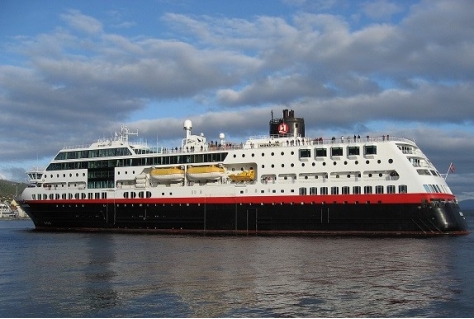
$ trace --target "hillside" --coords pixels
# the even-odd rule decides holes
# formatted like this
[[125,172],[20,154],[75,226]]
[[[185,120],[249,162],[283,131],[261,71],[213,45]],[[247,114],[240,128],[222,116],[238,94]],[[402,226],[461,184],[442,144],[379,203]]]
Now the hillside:
[[21,194],[22,191],[26,188],[27,184],[23,183],[19,183],[6,180],[0,180],[0,199],[1,201],[6,200],[12,200],[15,196],[16,195]]

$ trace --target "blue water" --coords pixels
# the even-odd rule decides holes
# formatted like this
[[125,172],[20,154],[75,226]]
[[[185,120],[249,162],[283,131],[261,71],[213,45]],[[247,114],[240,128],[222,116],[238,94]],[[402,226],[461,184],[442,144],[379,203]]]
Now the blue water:
[[[225,237],[182,236],[84,233],[46,233],[32,231],[34,225],[29,221],[0,221],[0,317],[355,317],[472,317],[474,313],[474,234],[459,237],[421,238]],[[470,228],[474,231],[474,214],[466,214]]]

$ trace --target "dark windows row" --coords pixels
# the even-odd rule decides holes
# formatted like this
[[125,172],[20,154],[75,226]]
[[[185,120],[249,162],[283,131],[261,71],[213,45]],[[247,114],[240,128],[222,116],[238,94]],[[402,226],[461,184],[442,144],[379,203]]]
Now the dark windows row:
[[107,193],[105,192],[100,192],[92,193],[88,192],[90,193],[73,193],[75,194],[70,193],[66,194],[66,193],[59,194],[59,193],[54,194],[52,193],[48,195],[49,194],[32,194],[32,199],[35,200],[52,200],[81,199],[107,199]]
[[[382,185],[378,185],[376,186],[363,186],[365,187],[357,186],[353,186],[352,188],[348,186],[344,186],[340,187],[336,186],[330,187],[312,187],[308,188],[302,187],[298,190],[300,195],[328,195],[351,194],[395,194],[397,191],[397,187],[394,185],[389,185],[385,187]],[[398,185],[398,193],[407,193],[407,185]]]
[[[358,146],[348,146],[346,150],[348,156],[356,156],[361,154],[360,151],[360,147]],[[331,147],[330,149],[329,147],[330,156],[344,156],[344,148],[342,147]],[[377,153],[377,146],[373,145],[367,145],[363,147],[364,149],[364,155],[376,155]],[[318,157],[327,157],[328,155],[328,148],[316,148],[315,151],[315,156]]]
[[126,156],[131,155],[131,151],[127,148],[123,147],[124,148],[117,148],[99,149],[95,150],[73,151],[68,151],[60,152],[55,158],[55,160],[78,159],[85,158],[108,157],[121,156]]
[[226,151],[221,153],[195,154],[191,154],[168,156],[153,157],[133,158],[129,158],[110,160],[82,161],[72,162],[52,163],[47,167],[47,171],[56,170],[87,169],[92,168],[130,167],[128,166],[145,166],[149,165],[152,166],[180,164],[200,163],[211,162],[223,162],[228,154]]

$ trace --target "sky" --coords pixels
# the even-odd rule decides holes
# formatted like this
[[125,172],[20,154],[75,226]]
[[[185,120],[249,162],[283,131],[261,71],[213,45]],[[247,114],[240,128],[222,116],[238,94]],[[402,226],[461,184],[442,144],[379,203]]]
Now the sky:
[[204,133],[208,140],[218,140],[219,133],[224,133],[228,142],[242,143],[250,136],[268,134],[268,124],[273,110],[274,118],[281,117],[283,109],[295,110],[295,117],[304,117],[307,137],[388,135],[413,139],[442,174],[446,173],[451,161],[457,170],[446,179],[459,200],[474,198],[474,1],[443,0],[409,1],[372,0],[368,1],[334,0],[242,0],[236,1],[146,0],[142,1],[2,0],[0,7],[0,179],[26,181],[25,171],[35,166],[46,166],[63,146],[90,144],[100,138],[112,137],[123,125],[139,130],[139,138],[153,146],[176,147],[184,136],[183,121],[191,119],[194,134]]

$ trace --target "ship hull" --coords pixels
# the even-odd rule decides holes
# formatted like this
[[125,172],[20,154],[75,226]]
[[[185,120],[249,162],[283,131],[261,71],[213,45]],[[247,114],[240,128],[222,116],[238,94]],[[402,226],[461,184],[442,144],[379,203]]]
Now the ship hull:
[[453,235],[468,233],[466,222],[457,204],[451,203],[441,205],[399,204],[300,204],[284,203],[262,204],[222,203],[196,203],[190,204],[168,203],[126,203],[117,204],[113,202],[89,203],[69,203],[63,204],[32,201],[28,203],[23,203],[23,207],[33,221],[37,230],[64,231],[99,231],[215,234],[231,234],[282,235],[286,234],[317,235],[398,235],[418,236]]

